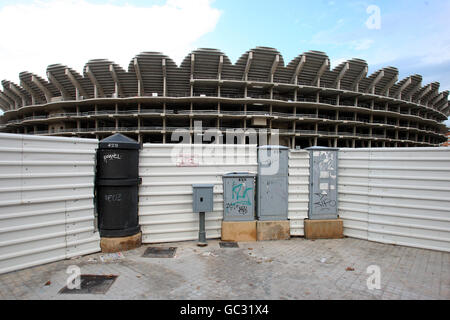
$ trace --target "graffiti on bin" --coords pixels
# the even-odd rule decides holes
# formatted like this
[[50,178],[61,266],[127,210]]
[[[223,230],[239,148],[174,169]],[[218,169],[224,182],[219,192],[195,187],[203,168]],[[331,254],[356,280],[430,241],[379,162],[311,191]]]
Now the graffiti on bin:
[[122,199],[122,194],[106,194],[105,196],[105,200],[109,202],[120,202]]
[[108,161],[117,160],[121,160],[122,158],[120,154],[116,153],[111,153],[113,154],[107,154],[103,155],[103,161],[106,163],[108,163]]

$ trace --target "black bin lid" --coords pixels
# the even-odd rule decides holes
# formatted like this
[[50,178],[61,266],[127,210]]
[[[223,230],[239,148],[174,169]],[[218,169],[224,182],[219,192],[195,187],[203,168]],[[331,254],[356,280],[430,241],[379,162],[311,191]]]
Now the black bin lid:
[[136,141],[135,140],[123,135],[119,133],[117,133],[104,139],[99,142],[99,149],[140,149],[140,144]]

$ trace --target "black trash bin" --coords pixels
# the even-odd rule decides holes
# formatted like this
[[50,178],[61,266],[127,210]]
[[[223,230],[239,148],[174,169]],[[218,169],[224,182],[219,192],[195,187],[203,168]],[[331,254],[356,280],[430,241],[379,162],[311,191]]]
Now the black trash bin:
[[98,219],[98,224],[101,237],[124,237],[134,235],[140,232],[140,228],[138,218],[138,191],[140,180],[138,172],[140,143],[121,134],[115,134],[100,141],[97,156],[96,192]]

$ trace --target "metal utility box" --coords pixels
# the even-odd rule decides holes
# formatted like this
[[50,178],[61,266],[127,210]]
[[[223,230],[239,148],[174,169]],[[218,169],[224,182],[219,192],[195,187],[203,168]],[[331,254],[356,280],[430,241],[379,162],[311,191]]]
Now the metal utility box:
[[337,219],[338,215],[337,183],[338,165],[338,148],[316,147],[306,148],[310,153],[310,190],[309,213],[308,212],[309,219],[314,220]]
[[258,148],[258,166],[257,189],[257,214],[258,220],[265,221],[288,220],[288,156],[289,148],[282,146],[263,146]]
[[202,212],[213,212],[213,194],[214,184],[193,184],[193,211],[197,213]]
[[255,220],[255,201],[254,197],[255,195],[254,191],[255,187],[255,175],[247,172],[242,172],[238,173],[229,173],[223,175],[224,207],[224,221],[251,221]]

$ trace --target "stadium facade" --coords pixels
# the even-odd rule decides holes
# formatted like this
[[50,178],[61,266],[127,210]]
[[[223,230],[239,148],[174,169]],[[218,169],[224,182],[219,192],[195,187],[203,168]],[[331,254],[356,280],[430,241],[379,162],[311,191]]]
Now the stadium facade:
[[119,131],[142,142],[169,143],[175,129],[187,129],[193,142],[195,122],[201,120],[202,130],[218,129],[225,135],[226,129],[266,129],[270,135],[278,132],[280,144],[293,148],[314,146],[347,147],[421,147],[438,146],[447,140],[445,121],[449,115],[448,91],[440,92],[438,82],[423,85],[421,75],[413,75],[399,81],[397,68],[387,67],[368,75],[368,64],[362,59],[350,59],[331,70],[329,57],[324,52],[312,51],[301,54],[286,65],[281,54],[273,48],[259,47],[245,52],[234,65],[225,54],[215,49],[198,49],[187,55],[179,67],[168,57],[158,52],[144,52],[132,59],[127,71],[109,60],[90,60],[85,66],[81,75],[69,67],[58,64],[47,66],[47,80],[29,72],[20,72],[20,85],[6,80],[2,81],[3,89],[0,93],[0,108],[5,111],[0,120],[2,132],[57,136],[97,137],[101,139]]

